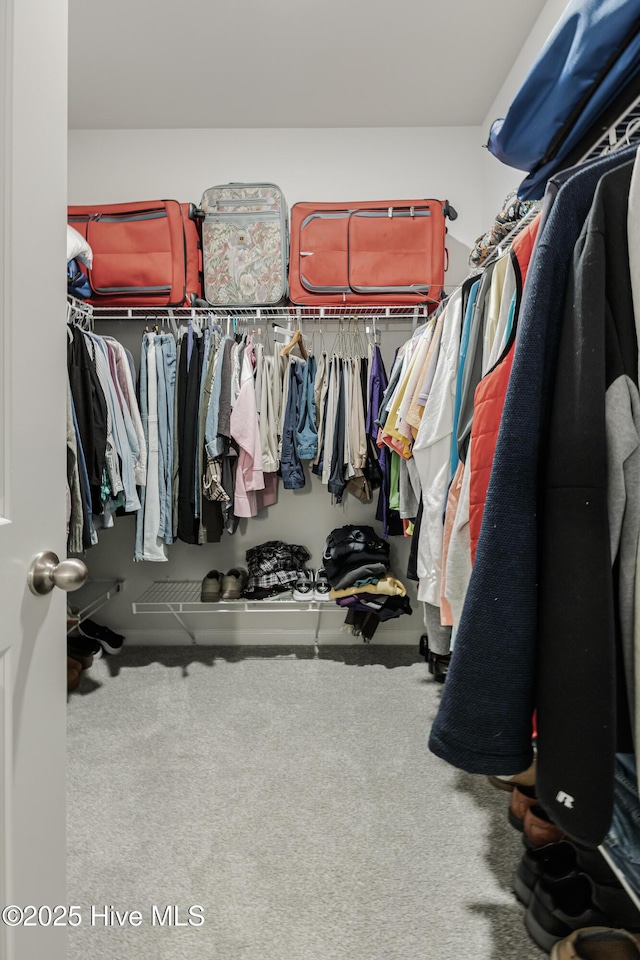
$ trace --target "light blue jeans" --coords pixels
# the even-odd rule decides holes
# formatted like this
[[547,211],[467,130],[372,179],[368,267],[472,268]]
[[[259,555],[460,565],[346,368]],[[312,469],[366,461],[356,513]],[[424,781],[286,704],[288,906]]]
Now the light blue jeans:
[[312,355],[308,357],[304,369],[299,401],[298,418],[295,433],[295,444],[298,457],[302,460],[314,460],[318,451],[318,435],[316,423],[316,413],[314,397],[314,386],[317,367],[316,357]]
[[640,804],[635,756],[631,754],[617,754],[615,763],[614,786],[614,808],[611,828],[604,842],[604,847],[636,892],[640,895]]

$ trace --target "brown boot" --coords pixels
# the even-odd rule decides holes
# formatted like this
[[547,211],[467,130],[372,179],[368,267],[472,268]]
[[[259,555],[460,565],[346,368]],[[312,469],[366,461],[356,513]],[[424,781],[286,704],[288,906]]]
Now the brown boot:
[[535,803],[528,807],[524,814],[523,829],[525,844],[530,847],[537,848],[550,844],[559,843],[565,836],[564,832],[552,821],[544,809]]
[[538,803],[534,787],[521,786],[514,788],[511,794],[508,816],[509,821],[514,828],[521,832],[524,830],[524,820],[526,811],[529,807]]
[[67,692],[73,692],[79,685],[81,680],[82,668],[81,664],[71,657],[67,657]]

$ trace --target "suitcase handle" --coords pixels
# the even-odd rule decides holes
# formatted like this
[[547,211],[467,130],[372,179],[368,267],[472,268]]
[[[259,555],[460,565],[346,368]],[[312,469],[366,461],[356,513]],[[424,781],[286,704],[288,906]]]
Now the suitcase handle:
[[444,271],[447,272],[449,268],[449,252],[447,247],[444,248],[445,260],[444,267]]

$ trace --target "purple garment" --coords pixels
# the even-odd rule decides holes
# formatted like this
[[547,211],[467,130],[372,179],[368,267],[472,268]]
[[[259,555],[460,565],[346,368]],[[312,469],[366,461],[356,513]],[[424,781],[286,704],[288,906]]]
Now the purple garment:
[[378,428],[375,421],[378,417],[379,409],[388,383],[388,379],[379,347],[375,345],[373,353],[369,378],[369,395],[366,422],[366,433],[376,442],[378,433]]
[[[369,400],[366,425],[367,433],[376,444],[379,429],[376,423],[381,405],[388,383],[388,379],[381,353],[379,348],[376,344],[373,352],[369,380]],[[388,536],[388,457],[388,448],[384,446],[378,450],[378,460],[382,475],[382,482],[380,488],[376,513],[376,519],[382,521],[384,538]]]

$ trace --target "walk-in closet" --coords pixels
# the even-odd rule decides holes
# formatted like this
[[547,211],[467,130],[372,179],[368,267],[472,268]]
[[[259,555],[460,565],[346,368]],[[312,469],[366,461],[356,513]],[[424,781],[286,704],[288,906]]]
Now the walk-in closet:
[[1,0],[0,189],[0,604],[0,960],[181,960],[184,956],[228,960],[640,960],[640,804],[635,749],[639,723],[640,396],[638,366],[640,166],[640,16],[632,0],[552,0],[422,3],[231,4]]

